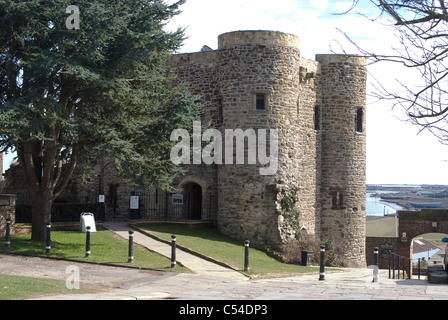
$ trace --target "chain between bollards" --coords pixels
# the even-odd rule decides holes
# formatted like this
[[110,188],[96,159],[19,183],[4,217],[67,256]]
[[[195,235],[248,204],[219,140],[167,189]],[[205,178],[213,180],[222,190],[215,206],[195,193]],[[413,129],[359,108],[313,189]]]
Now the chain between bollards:
[[325,280],[325,247],[326,246],[322,245],[320,247],[320,267],[319,280],[321,281]]
[[46,254],[50,254],[51,252],[51,223],[47,223],[46,234]]
[[171,257],[171,268],[175,268],[176,266],[176,236],[174,235],[171,236],[172,240],[172,244]]
[[10,249],[10,237],[11,223],[11,219],[9,216],[6,221],[7,221],[6,228],[5,244],[6,248]]
[[249,246],[250,242],[251,241],[247,240],[245,242],[245,248],[244,265],[244,271],[249,271]]
[[88,258],[89,258],[91,253],[90,244],[90,231],[91,227],[89,226],[87,226],[86,229],[86,252],[85,257]]
[[130,230],[129,233],[129,242],[128,259],[128,263],[133,263],[133,258],[134,260],[133,253],[133,235],[134,231]]

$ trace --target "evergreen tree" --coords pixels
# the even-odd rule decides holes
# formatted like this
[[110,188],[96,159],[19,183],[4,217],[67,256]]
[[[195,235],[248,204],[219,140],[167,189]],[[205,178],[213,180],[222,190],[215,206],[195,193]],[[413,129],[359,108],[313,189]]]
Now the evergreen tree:
[[161,0],[77,0],[74,6],[68,1],[59,0],[25,1],[0,0],[0,150],[16,151],[23,173],[26,187],[32,202],[32,241],[45,241],[45,224],[51,220],[51,208],[53,201],[63,190],[76,168],[83,168],[93,159],[103,157],[113,159],[120,173],[125,177],[135,178],[141,184],[169,188],[171,179],[181,170],[169,161],[170,134],[173,129],[190,127],[193,120],[198,118],[200,109],[194,98],[182,88],[171,86],[172,80],[166,67],[166,59],[180,46],[184,36],[182,28],[172,32],[165,31],[164,26],[178,11],[184,0],[180,0],[170,5]]

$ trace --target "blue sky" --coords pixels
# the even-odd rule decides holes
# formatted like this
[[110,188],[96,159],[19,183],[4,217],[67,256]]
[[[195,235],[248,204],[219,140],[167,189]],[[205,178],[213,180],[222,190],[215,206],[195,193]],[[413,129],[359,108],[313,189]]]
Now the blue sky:
[[[356,49],[349,43],[338,29],[346,33],[362,47],[376,53],[386,53],[394,43],[394,36],[386,26],[373,22],[354,12],[346,15],[337,15],[351,8],[352,1],[306,0],[192,0],[188,0],[181,8],[183,12],[170,23],[166,28],[186,27],[187,38],[184,47],[178,52],[195,52],[200,50],[204,44],[216,50],[218,34],[239,30],[273,30],[295,34],[300,36],[301,56],[314,60],[315,54],[337,52],[358,53]],[[426,131],[417,135],[418,128],[401,120],[405,118],[400,110],[391,111],[391,103],[374,103],[373,99],[369,99],[367,109],[367,183],[448,184],[448,158],[448,146],[440,145],[436,138]],[[390,88],[395,87],[395,79],[399,75],[409,78],[407,70],[396,65],[380,64],[369,67],[369,72],[384,85]],[[360,13],[370,16],[377,14],[369,0],[361,0],[357,9]],[[5,162],[6,168],[11,161],[11,157],[7,156]],[[373,89],[369,86],[368,92]]]

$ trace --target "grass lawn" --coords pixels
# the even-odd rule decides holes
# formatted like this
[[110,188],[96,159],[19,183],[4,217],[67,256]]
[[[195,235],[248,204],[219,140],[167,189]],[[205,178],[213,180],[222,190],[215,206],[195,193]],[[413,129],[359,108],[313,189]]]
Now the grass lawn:
[[[135,267],[178,272],[189,272],[189,270],[180,265],[172,270],[170,259],[149,250],[135,243],[133,252],[134,258],[134,263],[128,263],[128,240],[124,239],[110,231],[103,228],[98,228],[96,232],[91,232],[91,256],[88,258],[85,257],[86,234],[78,231],[55,231],[51,232],[51,238],[52,242],[50,255],[45,254],[45,244],[43,243],[29,241],[31,235],[23,235],[11,237],[11,247],[9,251],[15,253],[26,254],[45,257],[51,257],[112,264],[117,265],[123,265]],[[6,248],[2,245],[0,248],[0,252],[6,252]],[[4,237],[0,239],[0,243],[4,244]]]
[[[19,300],[32,298],[36,296],[59,294],[65,294],[72,293],[72,290],[67,289],[65,281],[45,279],[39,279],[28,277],[8,275],[0,274],[0,300]],[[90,289],[85,289],[84,285],[82,288],[76,291],[77,294],[88,293],[94,291]]]
[[[156,237],[166,241],[171,241],[171,235],[176,235],[176,242],[179,247],[184,247],[224,263],[242,272],[244,268],[244,244],[219,233],[213,229],[205,228],[189,228],[184,226],[174,225],[139,225],[138,227]],[[319,272],[319,267],[308,267],[283,263],[269,256],[262,251],[251,248],[249,250],[249,264],[250,270],[246,274],[253,275],[280,275],[304,273]]]
[[395,218],[391,217],[384,217],[384,218],[368,220],[366,224],[366,236],[385,237],[395,237],[396,232],[395,229]]

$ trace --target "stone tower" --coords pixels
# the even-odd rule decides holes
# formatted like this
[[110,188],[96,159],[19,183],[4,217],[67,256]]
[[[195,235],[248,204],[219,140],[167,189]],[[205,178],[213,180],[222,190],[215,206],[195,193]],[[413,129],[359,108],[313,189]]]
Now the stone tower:
[[342,253],[342,259],[348,266],[359,267],[365,266],[365,210],[366,200],[365,196],[366,174],[366,136],[365,132],[366,96],[366,59],[358,56],[340,55],[317,55],[316,60],[320,63],[321,71],[321,80],[319,87],[322,96],[321,121],[322,148],[321,155],[322,170],[321,177],[321,240],[331,239]]
[[248,163],[247,153],[255,150],[255,140],[246,142],[245,147],[246,151],[244,164],[223,164],[218,167],[218,203],[217,222],[219,230],[234,237],[250,239],[254,245],[262,247],[277,247],[285,240],[285,235],[282,231],[282,217],[278,205],[279,190],[298,184],[295,159],[299,158],[296,140],[299,135],[299,128],[296,124],[300,61],[299,40],[296,36],[279,32],[265,31],[239,31],[222,34],[218,39],[219,72],[217,76],[222,100],[222,137],[227,129],[254,129],[258,139],[264,139],[258,133],[258,129],[266,129],[267,151],[270,147],[270,130],[276,129],[279,143],[278,147],[277,168],[271,174],[262,175],[260,171],[261,165],[258,158],[255,165]]
[[[197,203],[203,210],[216,213],[213,219],[219,231],[239,240],[249,239],[254,246],[279,250],[289,239],[307,234],[319,241],[331,240],[336,248],[340,248],[341,260],[351,266],[365,266],[365,169],[366,159],[365,142],[366,58],[349,55],[317,55],[315,62],[300,57],[299,37],[281,32],[260,30],[228,32],[219,36],[217,50],[174,55],[168,63],[176,71],[178,83],[188,84],[193,94],[201,95],[204,108],[202,123],[210,123],[212,128],[219,130],[227,148],[227,133],[242,130],[246,135],[244,161],[239,163],[235,154],[237,143],[233,138],[233,159],[223,159],[222,163],[190,165],[188,174],[179,178],[177,186],[184,189],[184,199],[190,199],[188,192],[194,184],[203,197],[197,197]],[[262,175],[259,170],[273,165],[261,163],[258,157],[255,163],[249,163],[249,153],[259,155],[260,130],[266,130],[266,150],[268,154],[272,143],[270,132],[278,133],[277,169],[272,174]]]

